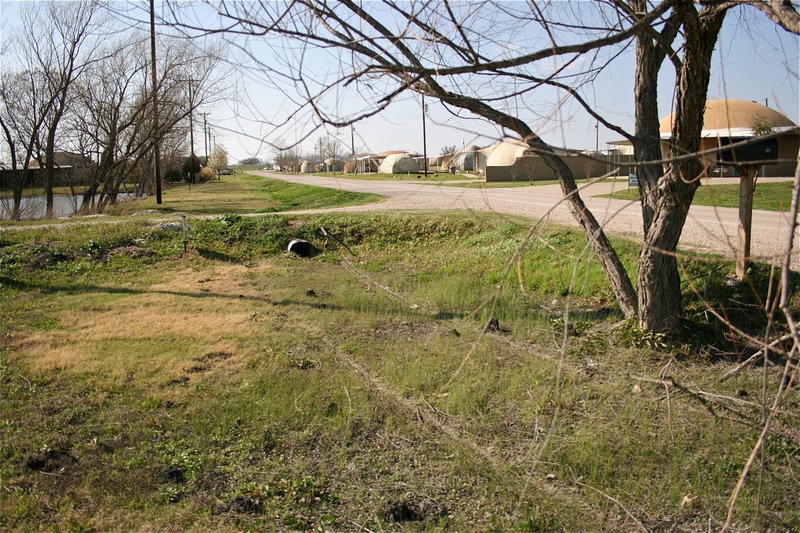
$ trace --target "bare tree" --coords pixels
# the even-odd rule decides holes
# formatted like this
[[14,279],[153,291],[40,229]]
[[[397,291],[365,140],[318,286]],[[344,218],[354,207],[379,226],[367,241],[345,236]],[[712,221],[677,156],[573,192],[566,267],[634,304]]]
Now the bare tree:
[[298,151],[296,146],[288,146],[284,138],[278,138],[272,144],[274,153],[275,161],[282,171],[295,171],[299,161]]
[[67,128],[76,138],[75,143],[83,154],[97,154],[98,160],[87,188],[83,192],[82,209],[102,211],[107,205],[115,203],[121,187],[135,176],[139,184],[139,193],[150,183],[146,167],[152,164],[153,139],[158,138],[161,145],[161,159],[166,167],[180,167],[180,161],[188,149],[188,116],[196,107],[213,99],[218,89],[216,81],[209,73],[219,61],[215,50],[190,49],[175,39],[160,39],[158,91],[160,95],[159,123],[155,124],[152,118],[151,93],[146,35],[133,32],[103,47],[105,58],[94,65],[85,75],[85,81],[76,86],[76,96]]
[[[469,111],[524,141],[558,177],[567,205],[603,266],[624,314],[637,317],[641,327],[658,331],[676,330],[681,320],[681,289],[676,257],[677,244],[701,176],[705,170],[699,157],[685,157],[698,151],[712,55],[725,14],[738,2],[697,3],[687,0],[615,0],[582,4],[554,3],[509,4],[490,2],[477,4],[376,2],[367,4],[346,0],[334,3],[309,0],[297,0],[289,3],[221,4],[222,25],[203,29],[257,38],[295,41],[297,46],[275,46],[283,53],[277,66],[269,65],[269,74],[293,83],[303,102],[321,124],[340,127],[381,112],[403,93],[413,92],[437,99],[448,108]],[[543,140],[518,106],[537,92],[555,90],[566,96],[600,124],[632,142],[642,171],[642,205],[645,236],[639,260],[636,288],[599,223],[582,200],[573,175],[558,151]],[[630,132],[596,110],[586,97],[601,70],[608,67],[632,43],[636,47],[635,130]],[[667,59],[675,72],[674,102],[675,118],[669,152],[680,157],[662,164],[657,104],[658,76]],[[322,72],[310,58],[315,49],[338,55],[339,70]],[[757,7],[781,13],[789,26],[793,7],[777,1]],[[335,102],[346,98],[363,102],[357,112],[341,113]],[[267,68],[262,58],[253,56],[258,68]],[[537,36],[520,40],[520,34]]]
[[13,200],[11,218],[16,221],[21,216],[21,204],[24,188],[31,180],[32,171],[30,166],[39,158],[38,147],[38,138],[53,101],[42,89],[44,82],[39,72],[27,70],[16,74],[4,72],[0,81],[0,122],[11,159]]
[[439,164],[440,168],[445,169],[449,168],[450,164],[454,158],[459,148],[455,145],[450,146],[444,146],[441,150],[440,162]]
[[43,91],[48,104],[36,140],[41,161],[45,165],[44,184],[46,203],[46,217],[53,216],[53,187],[55,172],[54,154],[61,121],[69,105],[73,86],[96,58],[91,45],[97,27],[94,23],[100,7],[96,1],[87,2],[61,3],[53,2],[27,4],[22,15],[22,32],[19,36],[17,45],[18,51],[30,71],[40,73],[37,91]]

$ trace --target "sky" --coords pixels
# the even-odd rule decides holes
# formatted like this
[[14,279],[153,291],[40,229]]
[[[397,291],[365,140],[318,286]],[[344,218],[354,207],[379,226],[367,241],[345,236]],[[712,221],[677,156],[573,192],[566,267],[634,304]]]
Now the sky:
[[[422,108],[419,95],[403,94],[378,115],[365,119],[350,127],[309,132],[314,127],[307,113],[291,116],[302,97],[293,92],[294,88],[269,69],[281,70],[279,44],[259,38],[244,39],[229,36],[228,57],[224,78],[228,89],[224,98],[202,109],[207,115],[214,141],[225,146],[233,163],[250,156],[272,161],[276,151],[269,143],[285,145],[300,142],[301,152],[312,153],[315,141],[321,136],[338,138],[349,155],[352,138],[357,152],[379,152],[388,150],[427,151],[428,155],[438,155],[444,146],[490,145],[503,134],[496,127],[463,112],[456,116],[438,102],[428,99],[426,121],[427,143],[423,148]],[[800,99],[798,88],[800,41],[775,25],[764,16],[751,9],[732,11],[727,17],[713,59],[713,70],[707,98],[727,98],[753,100],[779,110],[796,123],[800,123]],[[604,149],[607,142],[620,140],[619,134],[600,126],[569,98],[556,109],[555,103],[566,95],[552,90],[541,90],[523,98],[515,110],[550,144],[576,149]],[[623,127],[633,129],[633,52],[627,48],[582,94],[595,108]],[[121,26],[138,24],[145,19],[147,2],[113,2]],[[0,40],[6,41],[14,31],[21,2],[0,0]],[[306,62],[322,76],[338,74],[341,67],[332,53],[324,52],[320,55],[309,53]],[[659,114],[664,117],[671,112],[674,83],[670,67],[663,69],[660,81]],[[345,114],[358,111],[362,101],[355,94],[343,92],[333,96],[331,107]],[[536,46],[542,36],[520,33],[514,42],[517,47]],[[212,19],[213,12],[201,4],[182,2],[182,6],[191,6],[196,17]],[[574,2],[568,5],[579,16],[588,10],[591,2]],[[508,3],[504,5],[523,9],[525,3]],[[493,88],[489,85],[472,90],[492,92]],[[156,1],[156,11],[163,13],[164,4]],[[254,64],[253,57],[262,61],[261,65]],[[196,130],[196,138],[201,138],[202,132]],[[162,26],[160,32],[172,31]]]

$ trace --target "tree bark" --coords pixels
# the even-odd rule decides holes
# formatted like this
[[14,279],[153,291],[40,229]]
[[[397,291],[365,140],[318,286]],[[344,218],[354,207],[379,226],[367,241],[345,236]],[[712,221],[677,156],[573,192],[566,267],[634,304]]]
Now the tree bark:
[[[638,269],[639,324],[642,328],[655,331],[677,331],[681,321],[681,293],[676,254],[677,246],[690,206],[704,170],[699,157],[670,163],[666,173],[651,192],[654,215],[645,235]],[[712,54],[727,8],[704,6],[698,14],[691,1],[683,1],[675,8],[684,30],[684,58],[679,71],[675,118],[670,143],[670,151],[673,155],[699,152]]]

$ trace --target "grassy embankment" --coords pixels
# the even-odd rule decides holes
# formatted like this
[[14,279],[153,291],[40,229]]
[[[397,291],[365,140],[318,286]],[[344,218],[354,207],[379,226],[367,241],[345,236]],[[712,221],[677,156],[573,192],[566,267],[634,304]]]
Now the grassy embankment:
[[[758,183],[753,196],[753,209],[780,211],[788,211],[791,206],[791,194],[793,185],[792,181],[772,183]],[[738,208],[739,202],[739,184],[721,184],[719,185],[701,185],[695,194],[693,205],[699,205]],[[624,189],[607,196],[617,199],[632,200],[638,200],[639,196],[638,188]]]
[[[520,263],[503,272],[526,232],[525,220],[477,212],[409,215],[224,216],[193,221],[188,253],[183,253],[182,237],[138,218],[121,223],[3,230],[0,252],[2,295],[2,529],[7,530],[388,530],[629,530],[674,531],[718,527],[725,515],[728,496],[759,433],[761,369],[747,370],[721,383],[719,377],[745,348],[730,341],[726,328],[704,310],[688,287],[705,281],[718,262],[682,256],[688,311],[686,337],[676,342],[639,332],[619,317],[604,276],[594,261],[580,263],[571,296],[570,279],[585,238],[570,230],[552,229],[534,241]],[[798,529],[797,394],[790,397],[766,445],[759,527]],[[712,273],[706,289],[709,299],[742,328],[756,332],[762,325],[756,297],[745,285],[729,285],[729,264]],[[751,524],[757,505],[755,477],[746,485],[736,515],[737,528]],[[284,255],[291,237],[309,238],[321,251],[312,259]],[[770,272],[755,267],[752,285],[764,295]],[[637,247],[616,240],[632,272]],[[244,209],[250,204],[226,194],[219,205]],[[563,349],[567,295],[572,312]],[[214,202],[208,197],[194,212],[206,213]],[[767,368],[771,394],[778,370]]]
[[266,213],[290,210],[301,208],[308,209],[345,206],[366,203],[380,199],[378,195],[355,193],[341,190],[313,187],[250,175],[236,171],[234,175],[221,176],[222,180],[214,180],[197,185],[179,184],[170,185],[162,194],[162,204],[157,206],[155,196],[137,202],[123,203],[110,209],[108,213],[116,215],[125,215],[146,209],[157,209],[163,212],[182,212],[191,215],[202,215],[220,213]]

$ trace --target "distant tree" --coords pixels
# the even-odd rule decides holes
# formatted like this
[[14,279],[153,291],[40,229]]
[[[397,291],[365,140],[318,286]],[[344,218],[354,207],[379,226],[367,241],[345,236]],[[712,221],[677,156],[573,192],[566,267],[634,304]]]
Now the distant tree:
[[184,158],[182,167],[181,171],[184,181],[191,182],[192,168],[194,171],[195,176],[200,173],[201,169],[200,159],[196,156],[193,157],[189,156]]
[[443,169],[447,169],[450,165],[458,150],[456,144],[451,146],[444,146],[441,150],[441,154],[439,166]]
[[200,174],[200,178],[205,181],[208,181],[213,179],[217,176],[216,175],[213,169],[209,166],[205,166],[201,169]]
[[[158,138],[161,146],[161,162],[164,168],[174,167],[180,170],[183,166],[183,156],[188,150],[188,115],[195,106],[207,101],[213,83],[206,84],[207,76],[202,74],[216,62],[213,52],[195,48],[188,49],[177,40],[162,38],[159,42],[160,47],[157,89],[160,95],[159,124],[152,120],[152,100],[150,96],[148,43],[145,35],[133,32],[98,47],[104,59],[95,63],[76,87],[67,126],[80,152],[97,157],[97,164],[83,194],[82,211],[102,211],[106,206],[115,203],[120,188],[128,181],[138,181],[138,192],[147,192],[151,186],[153,137]],[[188,99],[187,83],[194,79],[202,80],[192,82],[192,100]]]
[[260,158],[256,157],[249,157],[239,161],[239,165],[246,166],[259,166],[263,164],[263,162]]
[[31,181],[31,167],[38,155],[38,137],[52,103],[52,99],[46,95],[42,88],[41,77],[36,72],[28,70],[20,73],[12,74],[4,71],[0,77],[0,124],[7,147],[10,153],[12,176],[11,182],[13,201],[10,217],[13,221],[21,217],[21,204],[25,185]]
[[228,166],[228,153],[223,145],[218,144],[214,146],[208,159],[208,167],[212,169],[217,175]]
[[768,121],[766,117],[758,113],[751,116],[749,120],[749,125],[752,130],[754,136],[760,136],[767,135],[773,132],[773,128]]
[[454,155],[457,151],[457,146],[453,145],[451,146],[444,146],[441,150],[441,155],[444,156],[450,156]]
[[282,138],[278,138],[272,143],[274,148],[275,162],[282,171],[295,171],[299,158],[298,152],[296,146],[287,146],[286,141]]
[[37,90],[43,90],[49,105],[45,119],[41,126],[37,140],[44,165],[44,185],[46,201],[46,216],[51,218],[53,211],[53,185],[56,171],[54,157],[61,120],[67,113],[73,93],[73,87],[91,64],[97,60],[94,47],[88,44],[94,37],[93,32],[99,27],[94,20],[101,5],[95,1],[83,2],[56,2],[27,4],[22,13],[22,31],[18,38],[19,55],[25,58],[25,62],[32,71],[41,73],[41,83]]

